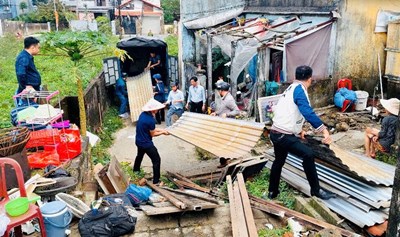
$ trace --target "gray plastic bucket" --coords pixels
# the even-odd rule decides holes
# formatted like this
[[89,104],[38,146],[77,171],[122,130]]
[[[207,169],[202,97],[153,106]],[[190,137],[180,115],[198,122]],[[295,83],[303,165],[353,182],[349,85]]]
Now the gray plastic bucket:
[[69,211],[65,203],[58,201],[54,201],[45,204],[40,208],[43,216],[47,237],[62,237],[66,236],[66,232],[72,219],[72,215]]

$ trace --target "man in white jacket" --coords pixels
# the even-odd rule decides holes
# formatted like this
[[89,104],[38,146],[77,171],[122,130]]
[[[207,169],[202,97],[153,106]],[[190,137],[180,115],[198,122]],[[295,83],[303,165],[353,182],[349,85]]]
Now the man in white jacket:
[[283,165],[289,152],[297,156],[303,160],[302,164],[311,189],[309,193],[322,199],[330,199],[336,195],[320,188],[319,181],[314,161],[315,155],[311,149],[299,140],[304,138],[305,133],[302,129],[305,119],[319,132],[323,133],[324,139],[321,141],[326,144],[331,144],[331,138],[329,132],[318,116],[315,113],[310,105],[307,90],[312,82],[312,69],[308,66],[300,66],[296,68],[296,79],[286,90],[276,106],[274,110],[273,125],[271,128],[270,137],[274,145],[275,159],[271,168],[269,184],[269,192],[268,196],[271,200],[279,195],[279,182]]

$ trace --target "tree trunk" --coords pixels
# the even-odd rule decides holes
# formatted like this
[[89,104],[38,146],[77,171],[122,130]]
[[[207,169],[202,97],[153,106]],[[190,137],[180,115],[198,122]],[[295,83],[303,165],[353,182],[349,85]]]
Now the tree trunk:
[[387,232],[387,237],[399,237],[400,235],[399,225],[400,221],[400,112],[399,112],[397,125],[396,132],[396,143],[395,141],[396,146],[397,162],[394,180],[393,187],[389,216]]
[[84,95],[82,82],[80,78],[77,74],[76,69],[77,71],[76,65],[74,71],[77,81],[78,99],[79,108],[80,126],[80,131],[82,136],[86,136],[86,130],[87,132],[86,123],[86,113],[84,101]]

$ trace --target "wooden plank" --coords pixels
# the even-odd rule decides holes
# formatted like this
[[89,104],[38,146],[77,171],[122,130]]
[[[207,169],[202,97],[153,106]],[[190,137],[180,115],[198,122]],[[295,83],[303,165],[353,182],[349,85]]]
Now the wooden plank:
[[233,237],[239,237],[239,221],[237,218],[235,204],[234,199],[233,186],[232,182],[231,177],[229,174],[227,177],[226,175],[227,190],[228,192],[231,218],[232,230]]
[[172,195],[168,191],[161,188],[151,183],[146,180],[146,184],[150,187],[155,191],[162,195],[163,196],[167,199],[175,206],[178,208],[182,209],[186,209],[187,207],[187,205],[181,201],[176,198]]
[[178,180],[174,180],[174,184],[175,182],[176,184],[184,186],[184,187],[193,189],[207,193],[210,193],[211,191],[210,189],[204,188],[196,184],[185,182],[187,181]]
[[240,191],[238,186],[238,182],[234,182],[233,185],[233,191],[235,207],[235,215],[237,216],[239,225],[238,224],[239,235],[237,236],[242,237],[249,237],[245,214],[243,206],[242,197],[241,199]]
[[242,173],[238,173],[240,174],[237,174],[237,181],[240,194],[243,205],[243,208],[246,220],[247,228],[249,236],[256,236],[258,235],[257,230],[254,219],[249,199],[244,180]]
[[118,160],[114,157],[113,157],[110,162],[109,169],[108,167],[107,175],[111,182],[118,194],[119,193],[124,193],[128,186],[130,181],[121,167]]
[[99,163],[95,165],[93,171],[95,175],[94,175],[96,180],[99,184],[102,189],[106,195],[110,194],[110,193],[107,188],[105,184],[99,176],[100,175],[98,175],[101,170],[102,170],[104,166],[100,163]]
[[163,187],[163,189],[185,195],[197,198],[198,199],[199,199],[209,202],[217,204],[219,204],[219,203],[216,199],[212,197],[208,197],[208,198],[206,197],[191,193],[186,192],[181,190],[171,189],[172,188]]
[[249,197],[251,201],[257,202],[259,206],[265,206],[271,209],[273,208],[277,211],[283,211],[286,217],[290,218],[291,217],[300,222],[304,222],[309,224],[313,226],[317,229],[319,230],[324,229],[331,229],[336,230],[340,232],[342,236],[350,236],[348,237],[361,236],[355,233],[338,227],[322,221],[316,219],[308,216],[304,214],[300,213],[279,205],[271,201],[269,201],[250,195]]
[[102,190],[109,193],[107,194],[113,194],[117,193],[117,192],[111,182],[107,175],[107,171],[109,166],[109,164],[108,164],[102,168],[96,176],[95,174],[95,179],[98,175],[99,180],[104,184],[105,189]]

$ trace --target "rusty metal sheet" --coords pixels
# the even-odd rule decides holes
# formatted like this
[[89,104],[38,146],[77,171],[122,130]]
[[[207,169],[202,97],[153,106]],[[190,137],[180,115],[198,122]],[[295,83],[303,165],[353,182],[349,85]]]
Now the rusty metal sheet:
[[126,82],[127,86],[128,96],[130,111],[131,121],[135,123],[138,119],[142,111],[142,107],[153,97],[153,91],[151,82],[151,78],[150,71],[146,69],[143,73],[133,77],[129,77]]
[[[351,196],[349,197],[345,197],[341,196],[327,200],[322,200],[330,209],[362,228],[366,226],[371,226],[382,223],[389,217],[385,210],[388,205],[390,200],[391,188],[377,185],[371,185],[365,181],[357,180],[337,171],[328,168],[320,164],[316,164],[317,171],[320,179],[320,185],[323,186],[328,184]],[[307,195],[309,195],[309,191],[310,187],[306,178],[292,171],[293,168],[303,172],[302,160],[293,155],[289,154],[281,175],[281,177],[293,187]],[[268,161],[266,167],[271,168],[272,162]],[[272,150],[266,152],[272,156],[271,152]]]
[[338,162],[340,162],[348,167],[350,171],[355,172],[359,176],[364,178],[368,181],[373,182],[376,184],[382,184],[386,186],[389,186],[393,185],[395,167],[393,165],[392,169],[385,164],[379,164],[384,162],[377,161],[375,162],[370,162],[371,159],[367,159],[353,153],[340,148],[336,145],[332,144],[331,143],[330,148],[334,152],[336,156],[339,160]]
[[227,118],[223,118],[195,113],[185,112],[177,122],[175,123],[168,129],[171,134],[179,138],[216,155],[216,156],[228,158],[237,158],[249,153],[259,139],[263,131],[264,124]]

